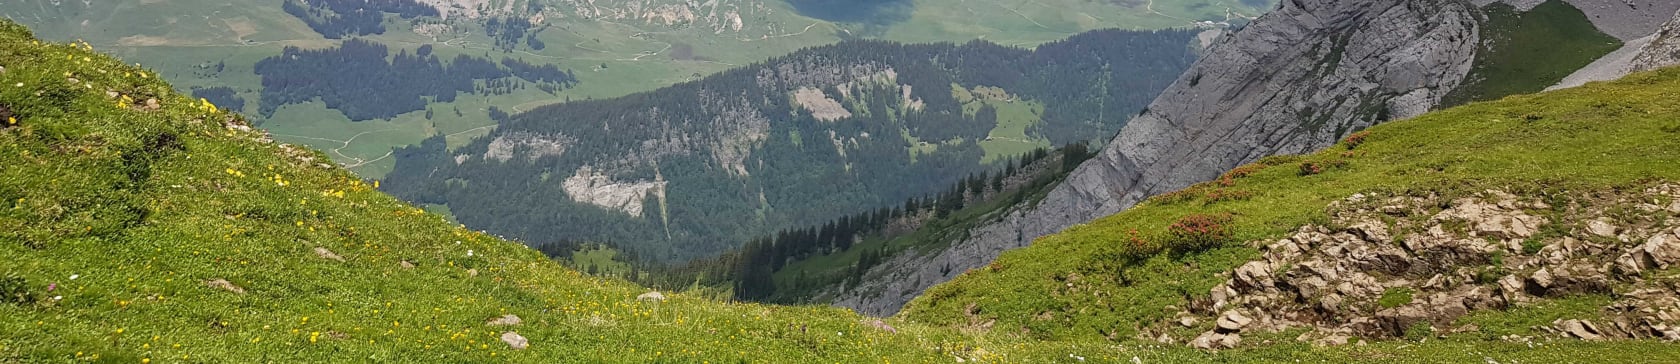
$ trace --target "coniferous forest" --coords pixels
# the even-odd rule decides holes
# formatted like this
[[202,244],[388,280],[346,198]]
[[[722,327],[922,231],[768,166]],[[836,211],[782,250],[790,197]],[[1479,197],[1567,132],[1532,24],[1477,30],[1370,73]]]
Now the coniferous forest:
[[459,93],[478,93],[482,88],[477,81],[499,84],[510,84],[514,78],[537,84],[539,89],[557,92],[578,83],[571,72],[552,65],[537,66],[517,59],[504,58],[499,65],[488,58],[459,55],[446,62],[433,53],[430,45],[420,47],[411,55],[406,49],[392,56],[385,45],[361,39],[351,39],[334,48],[315,50],[287,47],[281,54],[264,59],[255,64],[254,71],[263,78],[259,113],[270,116],[279,106],[322,100],[328,108],[339,110],[352,120],[388,119],[403,113],[421,110],[430,102],[454,101]]
[[346,37],[382,34],[386,31],[383,24],[385,12],[396,14],[405,20],[423,16],[439,17],[437,9],[414,0],[282,0],[282,10],[301,20],[313,30],[330,39],[341,39]]
[[[1029,50],[979,42],[960,44],[913,44],[860,40],[813,48],[663,89],[611,99],[568,102],[509,116],[492,134],[450,151],[440,136],[394,153],[398,166],[385,180],[385,190],[415,203],[446,204],[463,224],[540,245],[565,241],[587,241],[635,251],[641,260],[677,262],[720,255],[757,238],[804,226],[820,226],[836,219],[903,206],[906,200],[939,194],[960,181],[1008,169],[1009,157],[982,163],[986,152],[980,144],[1000,121],[993,104],[964,103],[954,90],[985,87],[1005,90],[1013,101],[1044,105],[1026,136],[1061,145],[1108,139],[1195,59],[1191,30],[1147,32],[1112,30],[1087,33]],[[633,191],[640,210],[580,201],[567,191],[567,184],[588,185],[581,168],[590,168],[599,185],[664,187]],[[844,108],[844,114],[803,103],[795,94],[827,100]],[[850,229],[880,217],[867,216],[846,221]],[[988,183],[969,183],[965,188],[984,188]]]

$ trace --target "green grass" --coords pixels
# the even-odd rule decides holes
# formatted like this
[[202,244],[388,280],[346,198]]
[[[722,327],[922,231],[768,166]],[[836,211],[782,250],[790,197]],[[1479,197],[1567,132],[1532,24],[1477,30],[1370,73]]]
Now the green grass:
[[986,153],[981,163],[990,163],[1001,159],[1019,155],[1041,147],[1051,147],[1050,142],[1042,137],[1027,137],[1026,130],[1030,127],[1039,123],[1044,106],[1039,102],[1018,100],[1012,102],[988,100],[983,102],[996,108],[998,116],[998,126],[989,133],[988,138],[978,143]]
[[1611,297],[1596,295],[1584,295],[1550,300],[1533,305],[1500,312],[1476,312],[1466,317],[1459,319],[1460,323],[1474,324],[1479,328],[1478,332],[1483,338],[1491,340],[1507,335],[1534,335],[1538,333],[1533,327],[1550,327],[1555,320],[1574,318],[1589,318],[1597,316],[1603,307],[1613,302]]
[[[1098,221],[1005,255],[994,268],[977,270],[915,302],[906,315],[885,320],[897,334],[867,326],[869,319],[838,308],[722,303],[679,294],[659,303],[634,300],[647,289],[566,269],[529,248],[465,229],[371,189],[345,169],[315,167],[326,154],[310,151],[289,152],[250,133],[228,131],[221,122],[240,118],[202,108],[144,70],[63,44],[34,44],[22,28],[0,20],[0,104],[18,115],[18,125],[0,128],[0,256],[0,274],[30,302],[7,295],[0,309],[0,362],[239,362],[422,361],[435,362],[952,362],[957,357],[985,362],[1071,362],[1074,355],[1101,362],[1324,362],[1511,362],[1605,361],[1630,363],[1680,354],[1680,347],[1660,342],[1550,342],[1540,346],[1484,341],[1479,336],[1317,349],[1289,341],[1249,349],[1209,352],[1131,341],[1115,343],[1059,319],[1072,316],[1088,329],[1124,313],[1157,312],[1213,285],[1213,275],[1255,255],[1250,248],[1229,247],[1179,258],[1160,254],[1131,266],[1102,261],[1102,246],[1132,227],[1152,231],[1189,212],[1235,211],[1238,238],[1269,237],[1321,218],[1324,204],[1355,191],[1450,186],[1465,189],[1546,183],[1575,188],[1621,185],[1648,178],[1674,179],[1678,149],[1671,134],[1658,130],[1680,118],[1680,69],[1640,74],[1621,82],[1471,106],[1378,127],[1345,168],[1302,178],[1287,165],[1263,170],[1237,184],[1258,192],[1251,200],[1212,205],[1184,203],[1147,206]],[[1582,301],[1468,318],[1497,331],[1568,315],[1606,300],[1588,297]],[[999,319],[993,330],[959,329],[945,308],[976,302],[982,317]],[[1105,294],[1046,294],[1060,273],[1079,270]],[[161,99],[163,108],[152,112],[121,107],[105,91]],[[495,338],[510,329],[532,340],[528,350],[510,351]],[[1023,332],[1018,318],[1054,310],[1058,318]],[[517,313],[526,323],[512,328],[486,327],[487,318]],[[1114,287],[1116,280],[1090,269],[1124,270],[1132,286]],[[205,285],[222,278],[246,290],[237,294]],[[317,257],[314,248],[327,248],[345,261]],[[1339,150],[1304,157],[1309,160],[1337,158]],[[1547,116],[1537,121],[1519,120],[1529,112]]]
[[1396,308],[1413,302],[1413,290],[1406,288],[1388,288],[1377,301],[1380,307],[1387,308]]
[[[1166,306],[1185,307],[1187,297],[1206,297],[1210,288],[1226,279],[1218,275],[1260,255],[1253,247],[1232,245],[1198,254],[1161,254],[1162,246],[1138,251],[1123,243],[1132,230],[1145,237],[1160,237],[1175,220],[1192,214],[1231,213],[1236,241],[1272,241],[1305,224],[1328,224],[1327,203],[1364,191],[1466,193],[1496,188],[1524,191],[1591,191],[1680,178],[1680,139],[1661,129],[1680,119],[1680,100],[1670,96],[1680,89],[1680,69],[1633,75],[1619,82],[1536,95],[1510,97],[1496,102],[1479,103],[1374,127],[1365,143],[1352,151],[1340,147],[1309,155],[1268,159],[1274,164],[1239,180],[1230,188],[1254,193],[1249,200],[1203,202],[1200,191],[1189,193],[1189,200],[1159,200],[1037,240],[1031,247],[1004,253],[989,269],[978,269],[930,290],[910,304],[900,315],[916,321],[959,327],[975,320],[963,314],[971,303],[981,312],[979,320],[998,319],[994,329],[1047,339],[1075,339],[1110,334],[1123,338],[1135,336],[1138,326],[1171,318]],[[1328,166],[1340,160],[1347,164],[1315,175],[1300,175],[1297,166],[1306,161]],[[1063,280],[1079,276],[1071,288]],[[1051,320],[1033,319],[1048,312]],[[1491,321],[1503,313],[1486,313]]]
[[573,253],[571,260],[571,266],[579,270],[583,270],[593,266],[598,275],[611,276],[626,274],[631,270],[629,264],[617,259],[619,251],[610,247],[602,246],[589,246]]
[[[728,304],[675,295],[661,304],[634,300],[644,289],[619,281],[587,277],[562,267],[523,245],[465,230],[374,190],[344,169],[320,168],[299,158],[325,159],[318,151],[292,155],[250,133],[230,132],[220,124],[233,116],[203,109],[158,79],[115,60],[63,45],[32,43],[20,26],[0,22],[1,103],[18,114],[19,126],[0,129],[0,255],[0,271],[20,277],[31,303],[0,302],[0,361],[95,361],[316,362],[347,360],[510,361],[535,362],[564,358],[596,362],[700,361],[932,361],[944,356],[938,350],[981,355],[974,347],[998,345],[951,331],[895,321],[896,335],[862,325],[863,318],[839,309]],[[103,89],[141,96],[157,95],[165,108],[153,112],[121,108]],[[527,323],[511,329],[486,328],[484,320],[506,313],[519,314]],[[529,350],[512,351],[495,338],[510,329],[533,341]],[[246,290],[239,294],[206,286],[221,278]],[[346,259],[342,262],[317,257],[314,248],[326,248]],[[90,90],[67,83],[65,73],[99,87]]]
[[1622,46],[1620,41],[1599,31],[1580,10],[1560,0],[1549,0],[1529,11],[1521,13],[1508,4],[1496,3],[1487,7],[1488,19],[1483,23],[1482,38],[1486,40],[1477,55],[1470,78],[1465,80],[1466,84],[1454,90],[1443,102],[1444,107],[1456,106],[1467,102],[1489,100],[1512,95],[1538,92],[1557,83],[1575,71]]

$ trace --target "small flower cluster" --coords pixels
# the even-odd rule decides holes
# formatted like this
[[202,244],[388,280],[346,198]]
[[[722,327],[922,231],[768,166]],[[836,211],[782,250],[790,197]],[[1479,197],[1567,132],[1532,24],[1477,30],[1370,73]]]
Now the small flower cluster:
[[1299,175],[1304,176],[1314,175],[1322,173],[1324,169],[1322,165],[1312,162],[1302,162],[1299,167]]

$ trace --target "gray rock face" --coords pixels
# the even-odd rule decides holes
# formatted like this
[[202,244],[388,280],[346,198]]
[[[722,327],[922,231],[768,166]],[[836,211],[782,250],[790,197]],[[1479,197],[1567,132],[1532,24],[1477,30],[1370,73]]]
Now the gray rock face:
[[1639,54],[1632,59],[1630,69],[1635,72],[1655,69],[1680,63],[1680,13],[1676,13],[1673,19],[1664,25],[1651,35],[1651,41],[1642,48]]
[[1453,0],[1291,0],[1240,31],[1223,37],[1204,57],[1118,134],[1098,156],[1080,166],[1035,207],[1014,210],[996,222],[971,230],[970,238],[930,255],[894,257],[871,272],[863,284],[851,292],[834,294],[836,304],[874,315],[892,314],[929,286],[995,259],[1002,251],[1025,246],[1038,237],[1128,208],[1150,195],[1176,189],[1216,177],[1220,172],[1268,155],[1305,152],[1331,145],[1344,134],[1388,119],[1414,116],[1430,110],[1470,72],[1479,41],[1478,10],[1468,2]]

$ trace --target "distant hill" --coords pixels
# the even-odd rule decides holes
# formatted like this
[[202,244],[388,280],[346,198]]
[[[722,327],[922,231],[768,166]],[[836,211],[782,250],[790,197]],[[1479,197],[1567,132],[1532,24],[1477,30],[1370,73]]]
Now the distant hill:
[[669,88],[612,99],[570,102],[511,115],[491,134],[459,148],[450,148],[445,138],[435,137],[420,146],[396,151],[397,169],[387,176],[387,190],[414,202],[446,205],[462,223],[539,244],[568,240],[611,243],[663,262],[710,256],[739,246],[753,236],[902,203],[905,199],[933,194],[969,174],[999,170],[1013,158],[1036,148],[1082,142],[1111,135],[1195,58],[1194,31],[1135,32],[1114,30],[1088,33],[1028,50],[983,43],[917,45],[878,41],[851,41],[811,49]]
[[[152,66],[184,90],[208,89],[226,105],[239,107],[282,141],[315,147],[364,176],[380,178],[393,168],[392,148],[418,145],[429,136],[446,135],[454,148],[495,128],[490,106],[511,114],[569,100],[602,99],[656,89],[843,39],[873,39],[923,43],[986,40],[1006,45],[1031,47],[1092,30],[1111,28],[1146,30],[1193,26],[1209,28],[1220,22],[1240,23],[1268,9],[1264,1],[1210,0],[1102,1],[1076,0],[961,0],[882,1],[879,15],[863,19],[829,16],[808,11],[811,1],[757,0],[680,1],[674,0],[235,0],[113,0],[91,1],[19,0],[0,3],[0,16],[33,27],[42,37],[62,42],[83,40],[132,61]],[[579,82],[568,88],[517,77],[470,78],[462,98],[434,95],[416,109],[413,85],[354,80],[360,87],[341,92],[359,98],[364,110],[341,110],[344,95],[279,89],[255,66],[265,58],[281,56],[289,46],[309,50],[335,48],[354,38],[389,48],[388,57],[429,47],[444,64],[463,55],[499,63],[504,59],[572,71]],[[462,79],[457,73],[410,73],[407,77],[440,83]],[[362,62],[354,70],[367,74],[369,64]]]

